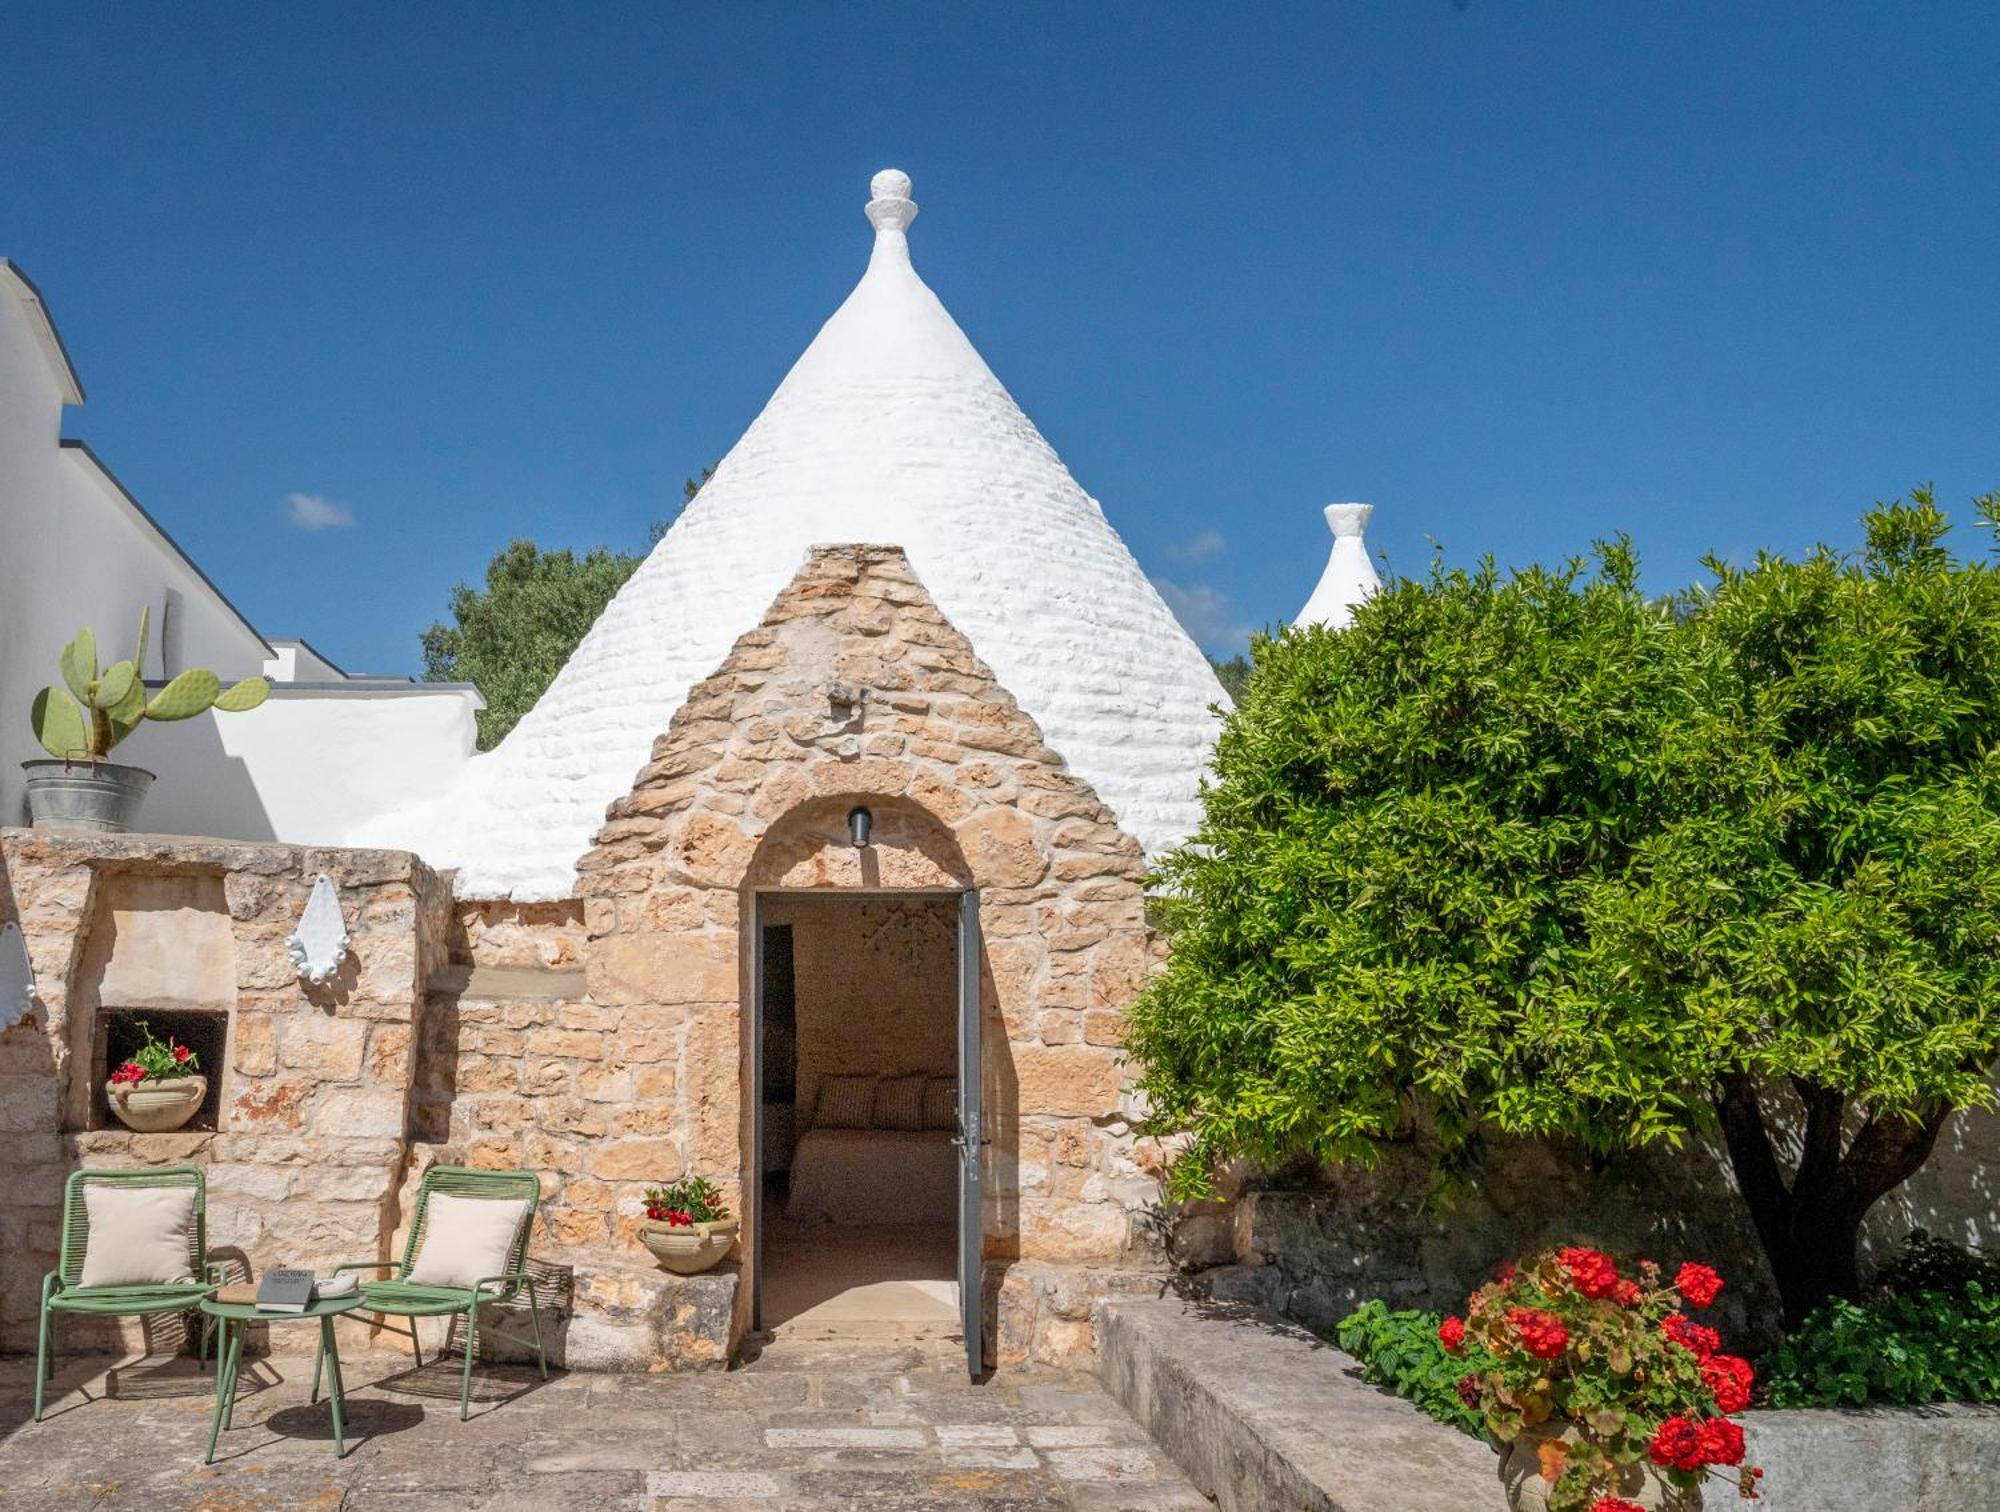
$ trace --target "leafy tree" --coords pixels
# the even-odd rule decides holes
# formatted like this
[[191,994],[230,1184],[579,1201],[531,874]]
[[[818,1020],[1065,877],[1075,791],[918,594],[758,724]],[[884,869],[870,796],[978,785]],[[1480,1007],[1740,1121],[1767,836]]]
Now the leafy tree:
[[1133,1011],[1130,1039],[1162,1130],[1192,1134],[1173,1181],[1182,1196],[1205,1190],[1218,1157],[1369,1159],[1377,1142],[1426,1123],[1448,1180],[1471,1167],[1484,1131],[1560,1137],[1602,1155],[1719,1125],[1793,1325],[1830,1292],[1853,1293],[1861,1217],[1921,1164],[1952,1108],[1987,1106],[2000,1029],[1991,1001],[2000,954],[2000,574],[1943,550],[1944,518],[1922,494],[1868,516],[1868,550],[1853,561],[1822,550],[1797,563],[1767,556],[1669,604],[1646,602],[1623,544],[1600,549],[1596,570],[1452,571],[1386,585],[1341,633],[1311,627],[1256,642],[1249,694],[1222,734],[1203,827],[1164,867],[1169,963]]
[[1234,704],[1240,704],[1246,695],[1251,668],[1249,660],[1242,653],[1225,660],[1210,656],[1209,662],[1218,679]]
[[[567,550],[544,552],[529,540],[516,540],[490,561],[483,590],[461,583],[453,589],[449,607],[454,623],[435,622],[421,635],[426,680],[473,682],[488,705],[478,716],[478,747],[484,751],[498,744],[540,698],[602,611],[644,558],[597,547],[580,557]],[[684,482],[683,510],[716,471],[712,464]],[[649,544],[656,545],[672,525],[669,519],[649,527]]]
[[488,705],[477,717],[481,750],[495,746],[540,698],[598,616],[642,560],[639,556],[596,548],[579,557],[568,550],[543,552],[530,540],[515,540],[490,561],[482,589],[461,583],[453,589],[449,605],[453,623],[435,622],[422,634],[426,680],[473,682]]

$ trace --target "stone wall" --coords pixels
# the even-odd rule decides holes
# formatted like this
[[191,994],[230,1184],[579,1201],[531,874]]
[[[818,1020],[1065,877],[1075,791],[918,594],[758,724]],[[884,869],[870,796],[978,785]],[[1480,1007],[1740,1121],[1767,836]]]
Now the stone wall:
[[[1499,1260],[1543,1247],[1581,1242],[1674,1265],[1686,1258],[1714,1263],[1730,1281],[1717,1308],[1730,1337],[1748,1351],[1777,1342],[1769,1330],[1779,1311],[1774,1283],[1718,1143],[1696,1139],[1680,1150],[1659,1149],[1601,1163],[1552,1143],[1495,1136],[1465,1190],[1446,1201],[1433,1201],[1429,1153],[1416,1142],[1385,1147],[1375,1169],[1329,1168],[1305,1184],[1245,1191],[1228,1211],[1227,1263],[1204,1274],[1202,1284],[1217,1297],[1267,1306],[1324,1333],[1362,1301],[1381,1297],[1393,1307],[1456,1310]],[[1914,1180],[1875,1205],[1863,1233],[1864,1265],[1887,1257],[1914,1226],[1961,1243],[1992,1247],[2000,1218],[1993,1173],[2000,1160],[2000,1116],[1979,1110],[1951,1119],[1932,1159]],[[1216,1236],[1196,1231],[1191,1263],[1212,1263]]]
[[[75,837],[0,830],[0,922],[20,922],[35,978],[30,1016],[0,1032],[0,1127],[8,1142],[2,1170],[11,1196],[0,1215],[0,1348],[32,1347],[41,1275],[56,1264],[63,1182],[70,1168],[93,1165],[196,1164],[207,1172],[209,1244],[224,1258],[258,1271],[281,1262],[318,1265],[383,1253],[396,1230],[408,1155],[406,1128],[421,983],[442,964],[449,897],[435,876],[408,854],[135,836]],[[110,1008],[208,1010],[221,1020],[223,1056],[203,1069],[222,1086],[214,1130],[136,1135],[107,1117],[100,1096],[103,1012]],[[285,947],[318,875],[335,880],[354,949],[343,970],[321,988],[302,985]]]

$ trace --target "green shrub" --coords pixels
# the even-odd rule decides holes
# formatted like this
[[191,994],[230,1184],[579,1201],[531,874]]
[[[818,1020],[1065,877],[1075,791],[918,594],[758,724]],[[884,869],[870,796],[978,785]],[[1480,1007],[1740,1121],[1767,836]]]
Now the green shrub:
[[1835,1299],[1816,1311],[1763,1364],[1771,1406],[1795,1407],[1946,1402],[2000,1403],[2000,1261],[1916,1230],[1876,1279],[1862,1302]]
[[1361,1362],[1363,1379],[1411,1401],[1432,1417],[1471,1435],[1484,1437],[1484,1426],[1480,1412],[1461,1398],[1458,1387],[1460,1380],[1493,1364],[1489,1356],[1469,1345],[1456,1357],[1447,1351],[1437,1335],[1442,1319],[1440,1314],[1410,1310],[1392,1311],[1380,1300],[1369,1300],[1336,1325],[1336,1339],[1341,1348]]

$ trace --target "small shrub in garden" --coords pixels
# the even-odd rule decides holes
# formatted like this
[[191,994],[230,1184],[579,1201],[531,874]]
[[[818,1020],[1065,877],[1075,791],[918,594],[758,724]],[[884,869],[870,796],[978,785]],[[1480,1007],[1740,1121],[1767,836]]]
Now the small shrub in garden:
[[1477,1347],[1462,1347],[1456,1355],[1446,1348],[1439,1335],[1443,1318],[1437,1313],[1409,1310],[1391,1311],[1381,1300],[1368,1300],[1336,1326],[1336,1342],[1362,1365],[1362,1379],[1390,1389],[1435,1418],[1476,1436],[1484,1434],[1485,1426],[1477,1395],[1461,1388],[1491,1361]]
[[1551,1512],[1620,1512],[1629,1504],[1616,1495],[1627,1467],[1649,1460],[1669,1483],[1691,1493],[1707,1474],[1730,1471],[1742,1496],[1754,1498],[1760,1470],[1744,1465],[1743,1431],[1730,1418],[1749,1404],[1754,1377],[1747,1361],[1720,1353],[1718,1334],[1686,1313],[1710,1305],[1724,1283],[1710,1267],[1686,1263],[1669,1283],[1654,1262],[1642,1260],[1630,1276],[1599,1251],[1570,1246],[1504,1266],[1495,1281],[1473,1293],[1465,1318],[1446,1317],[1438,1333],[1445,1348],[1466,1362],[1465,1394],[1478,1401],[1487,1433],[1504,1445],[1535,1433]]
[[1770,1400],[1775,1407],[1809,1407],[1878,1404],[1916,1405],[1937,1402],[2000,1403],[2000,1262],[1916,1230],[1874,1280],[1863,1302],[1835,1299],[1817,1310],[1764,1361]]

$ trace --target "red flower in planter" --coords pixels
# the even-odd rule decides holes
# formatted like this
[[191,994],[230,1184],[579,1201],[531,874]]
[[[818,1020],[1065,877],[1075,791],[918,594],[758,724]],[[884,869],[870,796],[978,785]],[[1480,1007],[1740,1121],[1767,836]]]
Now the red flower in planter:
[[1507,1316],[1527,1352],[1535,1358],[1545,1360],[1559,1358],[1567,1348],[1569,1340],[1568,1330],[1561,1320],[1552,1314],[1533,1308],[1515,1307],[1509,1309]]
[[646,1218],[650,1221],[663,1221],[666,1216],[666,1210],[662,1207],[655,1205],[649,1205],[645,1210]]
[[1637,1282],[1627,1279],[1620,1279],[1610,1295],[1620,1306],[1630,1307],[1637,1305],[1641,1297],[1641,1290]]
[[1557,1259],[1579,1292],[1587,1298],[1600,1299],[1613,1295],[1620,1283],[1616,1265],[1608,1256],[1596,1250],[1582,1247],[1565,1247],[1557,1251]]
[[692,1226],[694,1220],[690,1212],[684,1209],[670,1208],[665,1211],[665,1221],[671,1226]]
[[1702,1462],[1706,1464],[1735,1466],[1742,1463],[1745,1453],[1744,1435],[1739,1425],[1725,1418],[1706,1419],[1699,1426],[1698,1433],[1702,1454]]
[[1675,1278],[1675,1286],[1687,1300],[1697,1307],[1705,1308],[1712,1304],[1724,1285],[1722,1278],[1714,1269],[1706,1265],[1689,1262],[1681,1266]]
[[1694,1323],[1683,1314],[1674,1313],[1661,1322],[1661,1333],[1668,1339],[1693,1353],[1699,1360],[1706,1361],[1716,1354],[1720,1345],[1720,1336],[1714,1329]]
[[1700,1368],[1703,1381],[1714,1395],[1718,1409],[1725,1414],[1739,1413],[1749,1406],[1754,1378],[1754,1372],[1749,1362],[1739,1357],[1714,1354],[1702,1363]]
[[1660,1424],[1648,1446],[1649,1457],[1660,1467],[1690,1471],[1697,1470],[1707,1463],[1701,1429],[1692,1419],[1673,1415]]
[[1446,1350],[1455,1354],[1461,1350],[1466,1331],[1465,1321],[1457,1316],[1448,1316],[1440,1325],[1437,1332],[1438,1338]]
[[1592,1505],[1589,1512],[1646,1512],[1640,1504],[1624,1498],[1612,1496],[1599,1497]]
[[108,1079],[114,1084],[134,1084],[146,1079],[146,1071],[135,1062],[128,1060],[116,1069]]
[[185,1063],[189,1058],[191,1053],[187,1047],[182,1045],[175,1045],[173,1049],[173,1058],[178,1063]]

